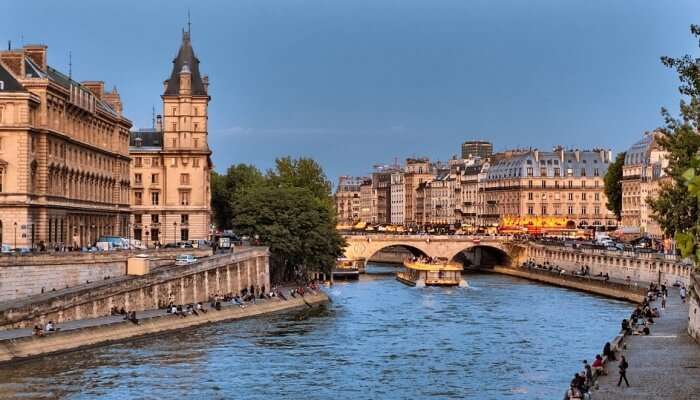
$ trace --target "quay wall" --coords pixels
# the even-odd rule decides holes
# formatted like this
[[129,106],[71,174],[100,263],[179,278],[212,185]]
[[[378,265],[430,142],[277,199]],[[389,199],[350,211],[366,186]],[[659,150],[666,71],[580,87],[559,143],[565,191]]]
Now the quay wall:
[[553,246],[531,243],[527,248],[525,257],[539,264],[547,262],[569,271],[578,271],[583,266],[589,266],[591,275],[608,273],[610,278],[624,280],[629,276],[631,281],[643,282],[647,283],[652,282],[662,283],[667,281],[670,286],[678,280],[687,286],[690,282],[692,266],[684,265],[679,262],[675,256],[660,256],[656,254],[611,251],[591,249],[576,249],[560,246]]
[[490,271],[500,274],[518,277],[542,283],[573,289],[617,299],[638,303],[643,301],[646,294],[646,288],[631,286],[619,283],[607,282],[568,275],[559,275],[561,274],[545,271],[529,271],[524,268],[513,268],[494,266]]
[[203,259],[196,263],[182,266],[171,265],[162,267],[142,276],[125,276],[84,284],[69,288],[0,303],[0,330],[32,327],[36,324],[42,325],[51,320],[57,323],[109,315],[112,307],[123,308],[129,311],[140,311],[165,307],[172,297],[177,305],[206,301],[215,294],[238,293],[244,288],[255,287],[270,287],[269,274],[269,254],[267,248],[252,247],[232,253],[220,254]]
[[211,249],[163,249],[157,250],[126,252],[128,251],[118,251],[99,253],[45,253],[21,255],[0,255],[0,302],[34,295],[49,291],[62,289],[86,283],[126,275],[127,258],[135,254],[148,254],[151,259],[151,267],[157,267],[173,262],[176,256],[183,253],[192,254],[199,258],[211,254]]
[[302,298],[291,298],[287,301],[274,300],[249,306],[245,308],[233,307],[225,307],[218,311],[212,309],[206,313],[201,313],[197,316],[193,315],[182,318],[178,316],[166,315],[140,320],[138,325],[125,321],[93,327],[60,332],[43,337],[36,337],[32,336],[11,340],[0,341],[0,364],[9,363],[35,357],[87,348],[137,338],[149,337],[211,323],[255,317],[265,314],[275,313],[318,306],[328,301],[327,294],[320,292],[314,295],[307,295]]
[[688,298],[689,303],[688,334],[692,337],[700,344],[700,274],[695,273],[692,280],[692,284],[689,288]]

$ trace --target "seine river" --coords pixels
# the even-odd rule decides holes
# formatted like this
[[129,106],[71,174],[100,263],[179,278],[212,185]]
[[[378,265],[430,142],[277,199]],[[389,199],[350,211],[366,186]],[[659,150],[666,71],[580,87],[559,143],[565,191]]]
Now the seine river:
[[297,400],[376,399],[559,399],[584,358],[591,359],[618,330],[619,322],[633,308],[630,304],[497,275],[467,275],[470,288],[410,288],[399,283],[390,275],[375,274],[387,268],[375,265],[359,282],[339,283],[329,290],[334,303],[312,314],[287,314],[206,326],[178,333],[56,356],[0,369],[0,398],[143,399],[293,399]]

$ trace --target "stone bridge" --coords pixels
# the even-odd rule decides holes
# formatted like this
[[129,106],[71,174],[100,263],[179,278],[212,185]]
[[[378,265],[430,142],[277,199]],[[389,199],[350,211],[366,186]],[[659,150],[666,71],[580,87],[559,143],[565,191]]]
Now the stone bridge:
[[505,237],[486,236],[475,238],[464,236],[430,235],[388,235],[375,234],[371,235],[348,235],[344,236],[346,240],[345,256],[349,258],[369,260],[378,252],[389,247],[399,246],[408,249],[414,256],[423,255],[435,258],[442,258],[453,260],[465,251],[471,253],[470,262],[475,265],[482,265],[482,261],[488,254],[493,264],[506,265],[518,261],[521,256],[525,254],[526,244],[516,242]]

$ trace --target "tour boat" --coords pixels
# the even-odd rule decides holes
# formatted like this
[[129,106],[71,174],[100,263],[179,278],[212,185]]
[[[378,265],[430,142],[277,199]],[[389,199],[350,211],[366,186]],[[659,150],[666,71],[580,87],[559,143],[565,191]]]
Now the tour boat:
[[338,258],[336,262],[336,266],[333,271],[333,279],[353,279],[355,280],[359,278],[360,270],[358,264],[360,263],[356,260],[348,258]]
[[423,261],[403,261],[404,269],[396,273],[396,279],[405,284],[418,287],[433,286],[453,286],[468,287],[467,282],[462,277],[461,273],[463,269],[462,265],[457,263],[444,261],[431,262]]

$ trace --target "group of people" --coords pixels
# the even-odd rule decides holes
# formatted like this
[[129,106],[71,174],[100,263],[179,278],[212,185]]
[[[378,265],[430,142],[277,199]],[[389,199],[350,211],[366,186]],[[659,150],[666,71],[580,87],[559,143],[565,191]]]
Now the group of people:
[[[583,360],[583,367],[581,371],[575,374],[566,393],[565,400],[582,400],[591,398],[591,390],[597,385],[597,379],[601,376],[608,375],[607,364],[609,362],[617,360],[617,356],[609,341],[603,347],[602,355],[597,353],[594,360],[590,365],[587,360]],[[620,362],[620,383],[623,379],[629,387],[626,376],[626,370],[628,366],[625,356],[622,355]]]
[[126,311],[124,307],[122,307],[119,309],[115,306],[113,307],[112,307],[110,311],[110,315],[115,316],[121,315],[125,321],[127,320],[137,325],[139,324],[139,322],[136,316],[136,312],[134,311]]
[[61,329],[56,326],[52,320],[49,320],[43,329],[38,325],[35,325],[33,329],[33,335],[35,336],[42,337],[46,335],[44,334],[50,333],[57,332]]

